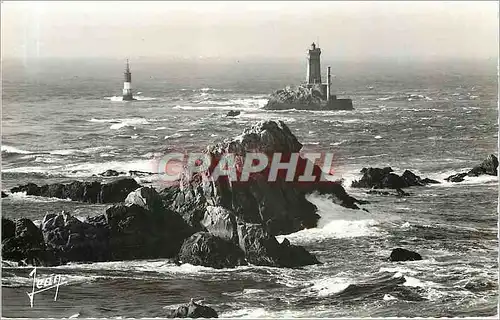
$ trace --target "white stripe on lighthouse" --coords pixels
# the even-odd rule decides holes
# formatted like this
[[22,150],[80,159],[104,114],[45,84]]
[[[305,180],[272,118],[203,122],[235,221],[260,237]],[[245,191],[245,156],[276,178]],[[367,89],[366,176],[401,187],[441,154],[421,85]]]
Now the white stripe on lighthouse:
[[131,88],[131,83],[129,82],[124,82],[124,86],[123,89],[126,90],[130,90]]

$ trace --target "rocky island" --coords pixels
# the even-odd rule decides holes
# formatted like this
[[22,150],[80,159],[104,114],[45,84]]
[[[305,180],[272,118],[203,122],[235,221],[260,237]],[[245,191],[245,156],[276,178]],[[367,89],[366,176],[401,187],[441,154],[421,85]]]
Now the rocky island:
[[276,91],[272,93],[268,102],[263,109],[270,110],[284,110],[288,109],[309,110],[353,110],[352,99],[339,99],[331,93],[331,67],[327,67],[327,83],[322,83],[321,78],[321,69],[320,60],[321,50],[314,42],[308,52],[308,66],[307,70],[306,83],[297,86],[293,88],[287,87]]

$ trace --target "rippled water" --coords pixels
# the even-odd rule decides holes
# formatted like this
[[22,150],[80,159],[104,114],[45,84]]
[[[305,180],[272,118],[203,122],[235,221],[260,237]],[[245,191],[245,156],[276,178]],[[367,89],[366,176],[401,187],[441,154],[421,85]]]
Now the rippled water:
[[[335,176],[344,179],[350,195],[371,201],[365,207],[370,212],[349,210],[332,204],[328,199],[313,195],[309,199],[316,204],[322,217],[319,227],[285,236],[293,243],[302,245],[315,254],[323,264],[299,269],[282,269],[253,266],[222,270],[186,265],[177,266],[165,260],[80,264],[38,269],[41,274],[66,274],[71,282],[61,288],[56,302],[50,292],[36,295],[34,308],[29,308],[30,268],[23,268],[4,261],[2,268],[2,315],[9,317],[45,317],[78,315],[82,317],[162,317],[164,308],[187,302],[192,297],[212,306],[224,317],[286,317],[497,316],[498,286],[497,192],[498,179],[492,176],[471,178],[460,184],[445,183],[442,179],[451,174],[472,167],[497,150],[497,87],[495,66],[481,64],[408,66],[392,64],[362,68],[351,64],[331,64],[337,72],[334,92],[353,99],[355,111],[321,112],[291,110],[276,112],[260,110],[271,90],[302,81],[302,64],[183,64],[132,65],[134,84],[141,100],[133,102],[119,102],[121,64],[109,61],[87,66],[61,62],[58,69],[50,61],[28,69],[15,63],[5,65],[3,98],[2,175],[3,190],[25,182],[43,183],[79,179],[96,179],[91,176],[109,169],[155,171],[159,157],[169,151],[201,151],[207,144],[240,134],[243,129],[259,120],[284,120],[304,146],[304,151],[335,152]],[[361,176],[359,172],[364,166],[391,166],[398,174],[407,168],[420,175],[443,181],[440,185],[408,189],[412,196],[404,198],[377,196],[349,188],[350,181]],[[80,217],[102,213],[108,205],[93,205],[15,194],[2,200],[2,215],[14,218],[22,215],[39,221],[46,212],[69,211]],[[419,252],[425,260],[415,262],[393,263],[386,261],[391,249],[402,246]],[[162,180],[148,176],[141,182],[161,187]],[[231,119],[224,115],[232,109],[242,111],[241,115]]]

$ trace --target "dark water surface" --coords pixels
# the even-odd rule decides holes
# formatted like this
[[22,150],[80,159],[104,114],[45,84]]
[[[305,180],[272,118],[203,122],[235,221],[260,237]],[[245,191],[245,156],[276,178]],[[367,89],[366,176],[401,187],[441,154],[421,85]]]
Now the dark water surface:
[[[370,201],[367,212],[342,208],[319,196],[310,196],[322,217],[319,227],[285,236],[293,243],[302,245],[315,254],[323,264],[295,270],[251,266],[225,270],[186,265],[177,266],[166,260],[156,260],[79,264],[37,269],[40,274],[64,274],[70,282],[60,288],[57,301],[53,301],[53,290],[36,295],[34,307],[30,308],[26,292],[31,291],[30,269],[4,261],[2,267],[2,313],[7,317],[162,317],[166,308],[174,307],[194,297],[215,308],[223,317],[409,317],[496,316],[498,298],[497,177],[469,178],[459,185],[442,181],[446,176],[472,167],[497,150],[497,86],[495,65],[478,63],[412,65],[385,62],[380,64],[331,63],[335,75],[333,92],[353,99],[355,111],[319,112],[289,110],[277,112],[260,110],[271,90],[302,81],[303,65],[283,62],[170,62],[132,61],[133,84],[140,100],[131,103],[119,101],[122,66],[118,61],[81,62],[69,61],[47,62],[5,63],[3,77],[2,138],[2,190],[26,182],[42,183],[86,179],[107,169],[156,171],[159,157],[170,151],[200,151],[208,144],[240,134],[244,128],[260,120],[283,120],[304,145],[304,151],[334,152],[335,176],[344,179],[348,192],[356,197]],[[412,196],[404,198],[376,196],[349,187],[351,181],[360,177],[359,171],[365,166],[391,166],[398,174],[406,170],[444,182],[439,185],[408,189]],[[109,206],[87,204],[15,194],[2,200],[2,216],[14,218],[23,216],[40,221],[46,213],[67,210],[81,218],[102,213]],[[415,262],[391,263],[386,260],[392,249],[401,246],[418,251],[425,259]],[[142,183],[162,187],[161,177],[142,178]],[[228,118],[224,115],[232,109],[243,111],[239,117]]]

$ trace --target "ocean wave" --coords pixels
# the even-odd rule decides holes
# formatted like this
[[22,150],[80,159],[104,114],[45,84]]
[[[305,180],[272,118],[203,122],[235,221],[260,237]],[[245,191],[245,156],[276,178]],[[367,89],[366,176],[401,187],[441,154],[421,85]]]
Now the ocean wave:
[[158,171],[158,161],[154,159],[148,159],[150,160],[122,161],[114,161],[95,163],[79,163],[50,166],[31,166],[10,168],[1,170],[4,172],[13,173],[45,173],[43,174],[71,177],[88,177],[93,175],[97,175],[109,169],[127,172],[131,170],[137,171],[154,172]]
[[7,198],[11,201],[16,202],[36,202],[40,203],[59,202],[63,201],[67,202],[72,200],[70,199],[63,199],[51,197],[41,197],[37,196],[27,195],[26,192],[17,192],[15,193],[11,193],[9,197]]
[[[122,96],[113,96],[111,97],[104,97],[105,100],[109,100],[115,102],[135,102],[133,101],[124,101]],[[157,100],[157,98],[151,97],[144,97],[139,95],[135,95],[134,97],[135,101],[152,101]]]
[[323,297],[338,293],[343,291],[351,284],[352,280],[348,278],[342,277],[325,277],[327,278],[322,278],[313,281],[311,286],[307,288],[302,290],[309,294],[314,293],[319,297]]
[[120,122],[113,124],[110,127],[111,130],[115,130],[123,128],[132,126],[149,124],[150,123],[147,119],[143,118],[128,118],[126,119],[120,119]]
[[316,242],[331,238],[345,238],[369,236],[378,235],[380,231],[377,226],[379,223],[367,212],[358,210],[354,212],[352,209],[348,209],[335,204],[326,196],[311,194],[306,198],[318,208],[318,213],[321,217],[316,228],[306,229],[287,235],[282,235],[275,237],[281,242],[285,237],[293,243],[307,243]]
[[15,147],[3,144],[1,146],[1,151],[2,153],[13,154],[31,154],[34,152],[30,151],[19,149]]

